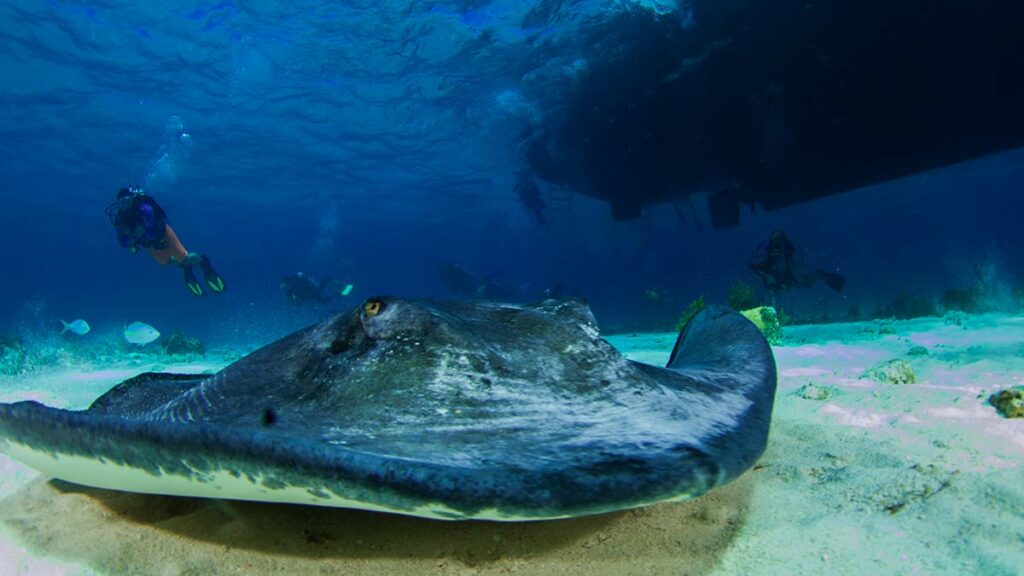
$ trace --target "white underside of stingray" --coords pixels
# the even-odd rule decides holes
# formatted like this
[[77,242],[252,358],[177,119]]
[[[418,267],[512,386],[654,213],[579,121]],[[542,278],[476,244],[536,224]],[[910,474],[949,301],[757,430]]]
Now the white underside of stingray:
[[[108,461],[64,454],[56,455],[34,449],[26,445],[8,441],[0,445],[0,451],[48,476],[90,487],[149,494],[311,505],[392,513],[441,520],[482,520],[510,522],[567,518],[572,515],[524,516],[511,516],[494,509],[486,509],[469,515],[438,503],[426,504],[410,509],[395,509],[368,502],[345,498],[325,491],[319,486],[272,488],[263,485],[262,479],[236,475],[224,470],[202,473],[202,482],[181,475],[166,473],[158,476],[140,468],[125,466]],[[669,498],[645,503],[640,506],[663,502],[685,501],[693,497],[689,494],[681,494]]]

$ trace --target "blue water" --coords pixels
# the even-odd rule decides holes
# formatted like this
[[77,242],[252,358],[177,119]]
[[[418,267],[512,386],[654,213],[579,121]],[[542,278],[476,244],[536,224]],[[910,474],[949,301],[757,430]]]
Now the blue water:
[[[1006,286],[1020,285],[1024,263],[1019,236],[1024,180],[1024,152],[1016,151],[769,213],[746,214],[736,229],[713,230],[689,217],[685,226],[670,205],[649,207],[637,221],[613,222],[606,204],[555,186],[542,185],[547,225],[538,224],[513,192],[518,167],[509,160],[522,126],[553,112],[542,108],[561,87],[527,80],[595,57],[580,32],[621,9],[653,10],[693,27],[692,14],[672,2],[532,2],[466,0],[458,2],[243,2],[82,2],[8,0],[0,4],[0,258],[0,333],[11,331],[28,306],[42,307],[56,332],[60,319],[86,318],[98,333],[140,319],[168,332],[175,327],[215,342],[264,342],[374,294],[453,297],[437,277],[437,265],[449,262],[530,290],[557,285],[590,301],[601,324],[611,331],[670,327],[687,302],[700,294],[722,302],[735,279],[758,282],[746,269],[747,254],[774,229],[783,228],[801,249],[808,264],[842,272],[849,280],[842,295],[819,287],[782,294],[780,305],[811,318],[856,305],[867,311],[881,307],[903,290],[938,296],[947,288],[971,286],[979,264]],[[208,254],[230,287],[225,295],[194,298],[183,287],[180,271],[120,249],[102,210],[126,184],[141,184],[162,203],[186,248]],[[353,295],[322,309],[302,309],[286,304],[278,285],[281,275],[299,270],[355,284]]]

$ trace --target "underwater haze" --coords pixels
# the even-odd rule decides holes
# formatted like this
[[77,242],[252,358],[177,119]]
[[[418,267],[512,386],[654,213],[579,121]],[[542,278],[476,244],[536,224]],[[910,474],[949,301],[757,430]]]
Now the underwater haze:
[[[1003,282],[1017,282],[1022,264],[1016,228],[1024,179],[1020,152],[1013,152],[770,213],[747,214],[737,229],[711,230],[698,207],[649,206],[640,219],[613,223],[607,204],[541,181],[544,223],[535,218],[514,191],[521,167],[515,148],[522,130],[558,112],[542,107],[566,86],[540,79],[567,75],[605,56],[583,40],[587,29],[629,10],[678,21],[678,26],[700,26],[692,9],[669,2],[207,2],[187,3],[3,2],[0,170],[4,208],[0,213],[0,257],[5,264],[0,316],[6,325],[25,315],[24,307],[45,305],[48,321],[59,330],[58,318],[85,317],[99,332],[136,320],[210,337],[264,341],[319,317],[287,305],[278,286],[282,275],[298,271],[354,284],[353,300],[382,292],[412,296],[453,296],[438,279],[438,265],[455,262],[477,275],[538,294],[550,287],[589,299],[603,325],[633,329],[673,327],[674,315],[700,294],[721,302],[736,279],[759,286],[746,267],[747,256],[774,228],[785,230],[810,263],[835,269],[850,279],[841,296],[819,288],[803,291],[789,307],[809,306],[811,317],[845,314],[852,304],[873,311],[904,290],[931,296],[974,283],[977,264],[993,267]],[[161,203],[187,249],[208,254],[230,287],[224,296],[195,299],[183,288],[178,270],[157,267],[147,256],[121,250],[103,212],[120,187],[140,184]],[[651,300],[668,297],[673,305],[652,309]]]
[[[1024,3],[1014,0],[960,2],[767,0],[208,0],[2,0],[0,18],[0,574],[397,574],[1017,574],[1024,562],[1024,92]],[[620,456],[590,470],[618,492],[608,514],[528,523],[441,522],[374,512],[392,494],[368,472],[362,510],[277,504],[248,472],[220,479],[256,487],[248,502],[182,497],[223,492],[138,489],[160,474],[118,476],[119,457],[150,439],[98,435],[94,424],[132,420],[135,390],[165,413],[164,382],[196,384],[198,406],[206,383],[231,382],[225,405],[240,397],[238,422],[187,418],[159,425],[199,432],[196,446],[168,435],[172,458],[209,449],[209,437],[246,438],[318,425],[374,440],[381,422],[410,406],[446,425],[464,412],[423,406],[428,396],[478,407],[540,405],[540,417],[508,428],[520,444],[502,444],[488,421],[472,422],[469,440],[487,447],[481,470],[512,455],[513,467],[548,466],[556,478],[574,479],[577,446]],[[616,473],[644,474],[651,430],[674,442],[679,431],[722,445],[694,475],[712,491],[684,489],[642,503]],[[433,314],[453,336],[419,348],[440,358],[436,371],[399,363],[388,379],[372,353],[352,366],[325,354],[327,329],[340,330],[329,354],[361,355],[379,334]],[[677,356],[679,332],[700,308],[717,304],[745,314],[761,331],[722,307],[706,311],[732,321],[742,341],[707,327],[680,357],[733,356],[725,380],[697,358],[689,368],[706,380],[675,409],[654,377]],[[450,475],[443,485],[474,479],[458,463],[476,456],[438,436],[384,457],[396,477],[429,446]],[[81,468],[101,479],[90,488],[50,478],[40,460],[77,483],[76,464],[51,446],[94,446]],[[483,378],[451,341],[513,357]],[[542,500],[551,486],[512,483],[510,497]],[[565,451],[546,450],[537,423],[567,437]],[[28,410],[89,423],[78,436]],[[578,363],[591,380],[567,386],[559,362]],[[598,398],[615,384],[607,412],[580,410],[589,393]],[[550,324],[510,321],[510,309],[553,315]],[[317,502],[316,473],[312,477],[293,502]],[[306,355],[335,372],[292,369]],[[235,445],[207,457],[227,471]],[[728,387],[747,378],[759,384],[748,398]],[[574,434],[549,415],[572,415],[582,432]],[[331,396],[330,409],[300,404],[319,393]],[[504,520],[574,516],[557,509]],[[298,339],[277,340],[338,315]],[[637,382],[650,387],[650,401],[635,399]],[[280,446],[258,444],[256,463]],[[384,327],[363,339],[369,317]],[[561,492],[586,500],[566,482]]]

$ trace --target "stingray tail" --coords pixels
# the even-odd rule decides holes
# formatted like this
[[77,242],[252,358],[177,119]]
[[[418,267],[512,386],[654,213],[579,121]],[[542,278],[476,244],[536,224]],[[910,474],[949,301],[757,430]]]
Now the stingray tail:
[[765,450],[777,383],[777,370],[771,348],[758,328],[744,316],[723,306],[714,305],[707,307],[694,316],[681,331],[667,366],[713,397],[722,399],[722,406],[735,409],[738,401],[747,405],[727,418],[732,423],[716,437],[707,439],[705,449],[720,466],[721,477],[727,479],[735,477],[754,464]]
[[678,370],[696,366],[730,372],[755,372],[774,375],[775,363],[771,348],[756,325],[742,315],[726,307],[718,305],[709,305],[694,316],[681,330],[666,367]]

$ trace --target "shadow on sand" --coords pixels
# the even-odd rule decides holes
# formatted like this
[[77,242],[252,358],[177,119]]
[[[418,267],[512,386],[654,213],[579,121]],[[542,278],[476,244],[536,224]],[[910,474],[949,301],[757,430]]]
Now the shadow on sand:
[[744,523],[757,471],[696,500],[576,519],[525,523],[447,522],[345,509],[146,495],[89,488],[58,481],[35,481],[2,502],[0,519],[33,555],[58,558],[105,573],[217,574],[224,573],[344,573],[383,574],[398,571],[444,573],[468,569],[476,573],[554,571],[565,574],[624,573],[677,573],[684,567],[687,574],[709,573]]

